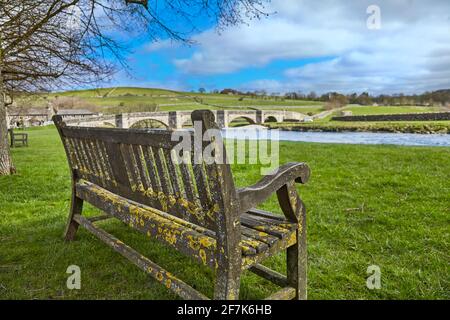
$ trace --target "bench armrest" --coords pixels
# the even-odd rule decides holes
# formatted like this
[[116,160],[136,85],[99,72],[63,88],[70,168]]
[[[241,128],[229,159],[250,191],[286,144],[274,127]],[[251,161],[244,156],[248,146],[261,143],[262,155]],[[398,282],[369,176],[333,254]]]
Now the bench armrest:
[[274,193],[280,191],[283,187],[293,185],[295,182],[304,184],[308,181],[310,174],[310,168],[304,163],[288,163],[277,169],[273,174],[263,177],[260,181],[253,185],[248,187],[238,189],[237,192],[240,208],[240,212],[243,213],[255,207],[263,202]]

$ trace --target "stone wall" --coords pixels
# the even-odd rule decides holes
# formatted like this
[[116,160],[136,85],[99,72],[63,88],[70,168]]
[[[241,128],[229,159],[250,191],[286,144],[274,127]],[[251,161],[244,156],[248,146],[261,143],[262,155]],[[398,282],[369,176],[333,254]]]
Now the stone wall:
[[437,113],[422,113],[400,114],[394,114],[372,115],[350,116],[341,116],[333,117],[332,120],[337,121],[364,121],[362,122],[371,121],[435,121],[450,120],[450,112],[441,112]]

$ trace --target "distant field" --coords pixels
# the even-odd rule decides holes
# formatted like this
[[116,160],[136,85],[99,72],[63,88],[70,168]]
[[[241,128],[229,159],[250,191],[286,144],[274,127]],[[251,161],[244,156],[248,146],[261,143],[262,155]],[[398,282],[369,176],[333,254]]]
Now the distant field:
[[364,115],[387,114],[413,113],[437,112],[442,110],[442,108],[436,107],[409,106],[359,106],[352,105],[343,109],[352,111],[353,115]]
[[156,106],[161,111],[208,109],[225,109],[229,108],[238,109],[260,109],[264,110],[275,109],[284,109],[297,112],[314,114],[323,111],[323,107],[321,102],[313,101],[305,101],[293,100],[269,97],[258,97],[252,98],[239,95],[229,95],[206,93],[205,94],[186,92],[179,92],[161,89],[119,87],[121,88],[111,88],[71,91],[56,93],[52,93],[47,96],[41,96],[37,105],[45,105],[48,101],[57,97],[74,98],[82,101],[86,101],[87,105],[100,107],[101,111],[107,113],[149,111]]
[[177,95],[181,93],[175,91],[163,89],[146,88],[126,87],[118,87],[116,88],[109,88],[91,89],[85,90],[67,91],[59,93],[53,94],[56,95],[70,96],[87,97],[95,97],[112,96],[116,96],[128,94],[139,95]]
[[[162,89],[123,87],[108,88],[72,91],[61,92],[29,97],[21,104],[26,106],[43,107],[47,106],[49,101],[61,101],[73,108],[86,108],[105,113],[118,113],[152,111],[174,111],[178,110],[183,111],[201,109],[207,109],[216,110],[220,109],[267,110],[284,110],[313,115],[325,111],[323,102],[318,101],[296,100],[284,99],[276,97],[252,97],[237,95],[228,95],[209,93],[204,94],[188,92],[180,92]],[[443,111],[437,107],[397,106],[369,106],[349,105],[342,109],[352,111],[353,115],[364,115],[410,113],[419,113]],[[338,111],[323,119],[314,121],[318,124],[330,121],[331,117],[338,114]]]

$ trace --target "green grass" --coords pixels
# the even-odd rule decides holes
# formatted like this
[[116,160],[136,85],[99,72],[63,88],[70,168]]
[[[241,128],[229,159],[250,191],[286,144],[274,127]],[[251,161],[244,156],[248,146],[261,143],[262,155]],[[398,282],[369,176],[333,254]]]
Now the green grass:
[[353,115],[368,115],[389,114],[393,114],[414,113],[418,113],[437,112],[442,111],[442,108],[438,107],[409,106],[360,106],[350,105],[343,109],[345,110],[352,111]]
[[287,122],[281,123],[275,123],[265,124],[272,128],[279,128],[284,130],[305,131],[314,131],[337,132],[347,131],[368,132],[380,132],[403,133],[420,133],[424,134],[433,133],[437,133],[446,134],[450,133],[450,121],[408,121],[374,122],[360,122],[338,121],[332,121],[328,119],[325,119],[308,123],[291,123]]
[[[308,209],[308,241],[309,245],[308,292],[311,299],[450,299],[449,268],[450,180],[450,148],[434,148],[316,144],[308,143],[281,143],[281,162],[306,161],[312,169],[312,178],[308,184],[299,188]],[[64,152],[54,127],[29,130],[30,147],[13,149],[13,156],[18,172],[15,176],[0,177],[0,299],[173,299],[177,297],[85,231],[81,229],[75,242],[66,245],[61,238],[69,208],[70,180]],[[106,229],[207,295],[212,296],[213,274],[205,268],[117,222],[101,222]],[[245,273],[241,287],[241,299],[259,299],[274,291],[274,286],[249,273]],[[233,167],[237,184],[241,186],[255,182],[260,178],[257,166],[239,165]],[[380,266],[382,274],[382,289],[370,290],[365,287],[367,266],[374,264]],[[82,290],[71,290],[66,289],[67,267],[73,264],[80,266],[82,273]],[[267,260],[267,265],[281,272],[285,271],[284,254]],[[269,210],[280,212],[274,196],[263,207]],[[98,214],[96,210],[88,205],[86,215]]]
[[115,88],[108,88],[92,89],[71,91],[67,91],[53,94],[53,96],[57,95],[66,96],[91,97],[113,96],[128,95],[126,94],[136,95],[140,95],[159,96],[164,95],[171,96],[179,94],[178,92],[170,90],[162,89],[147,88],[129,87],[119,87]]
[[283,109],[289,107],[288,111],[295,111],[305,113],[309,112],[316,113],[322,111],[322,106],[316,102],[302,102],[286,100],[282,101],[255,99],[248,98],[240,101],[238,96],[232,97],[225,96],[219,97],[212,95],[180,95],[171,97],[157,96],[114,96],[102,98],[96,97],[83,98],[89,103],[103,107],[110,107],[103,110],[107,113],[112,106],[115,112],[119,105],[123,105],[121,112],[134,112],[133,108],[143,104],[154,104],[158,105],[160,111],[188,110],[203,109],[220,109],[224,108],[243,109],[247,110],[253,108],[269,110]]

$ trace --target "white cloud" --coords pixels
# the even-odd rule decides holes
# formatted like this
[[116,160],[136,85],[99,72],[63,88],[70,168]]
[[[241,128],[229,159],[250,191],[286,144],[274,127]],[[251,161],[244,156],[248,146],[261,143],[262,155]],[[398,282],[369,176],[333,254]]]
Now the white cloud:
[[374,1],[325,0],[321,1],[305,0],[273,0],[267,10],[278,12],[269,18],[256,21],[250,21],[248,26],[244,25],[228,28],[220,36],[212,29],[193,37],[199,44],[194,53],[186,58],[173,60],[181,72],[192,75],[207,75],[232,73],[246,68],[265,65],[276,60],[318,57],[336,57],[334,59],[285,70],[283,80],[263,79],[242,85],[242,87],[260,89],[266,84],[266,89],[276,91],[301,90],[305,91],[312,90],[321,92],[334,90],[348,92],[368,90],[375,93],[388,92],[415,92],[450,87],[450,1],[446,0],[423,1],[417,0],[377,0],[376,4],[381,8],[381,30],[369,30],[366,25],[367,15],[366,10]]
[[194,40],[200,44],[200,49],[187,59],[176,59],[175,64],[185,72],[195,74],[221,74],[233,72],[247,67],[262,66],[276,59],[289,59],[308,58],[341,53],[346,50],[346,44],[361,41],[360,36],[347,30],[337,30],[327,44],[322,42],[329,30],[323,27],[311,29],[305,33],[300,23],[274,16],[270,19],[265,19],[247,26],[235,26],[224,31],[220,36],[213,30],[209,30],[195,37]]
[[[285,70],[286,82],[296,83],[304,90],[355,92],[367,91],[378,93],[385,93],[402,92],[411,93],[450,87],[450,42],[444,43],[436,39],[447,37],[450,41],[450,33],[445,34],[445,29],[435,26],[428,26],[425,33],[421,25],[416,25],[400,30],[392,35],[388,30],[384,30],[385,34],[378,37],[367,43],[361,43],[337,58],[330,61],[307,65],[303,67]],[[416,35],[420,38],[414,39],[411,35]]]

